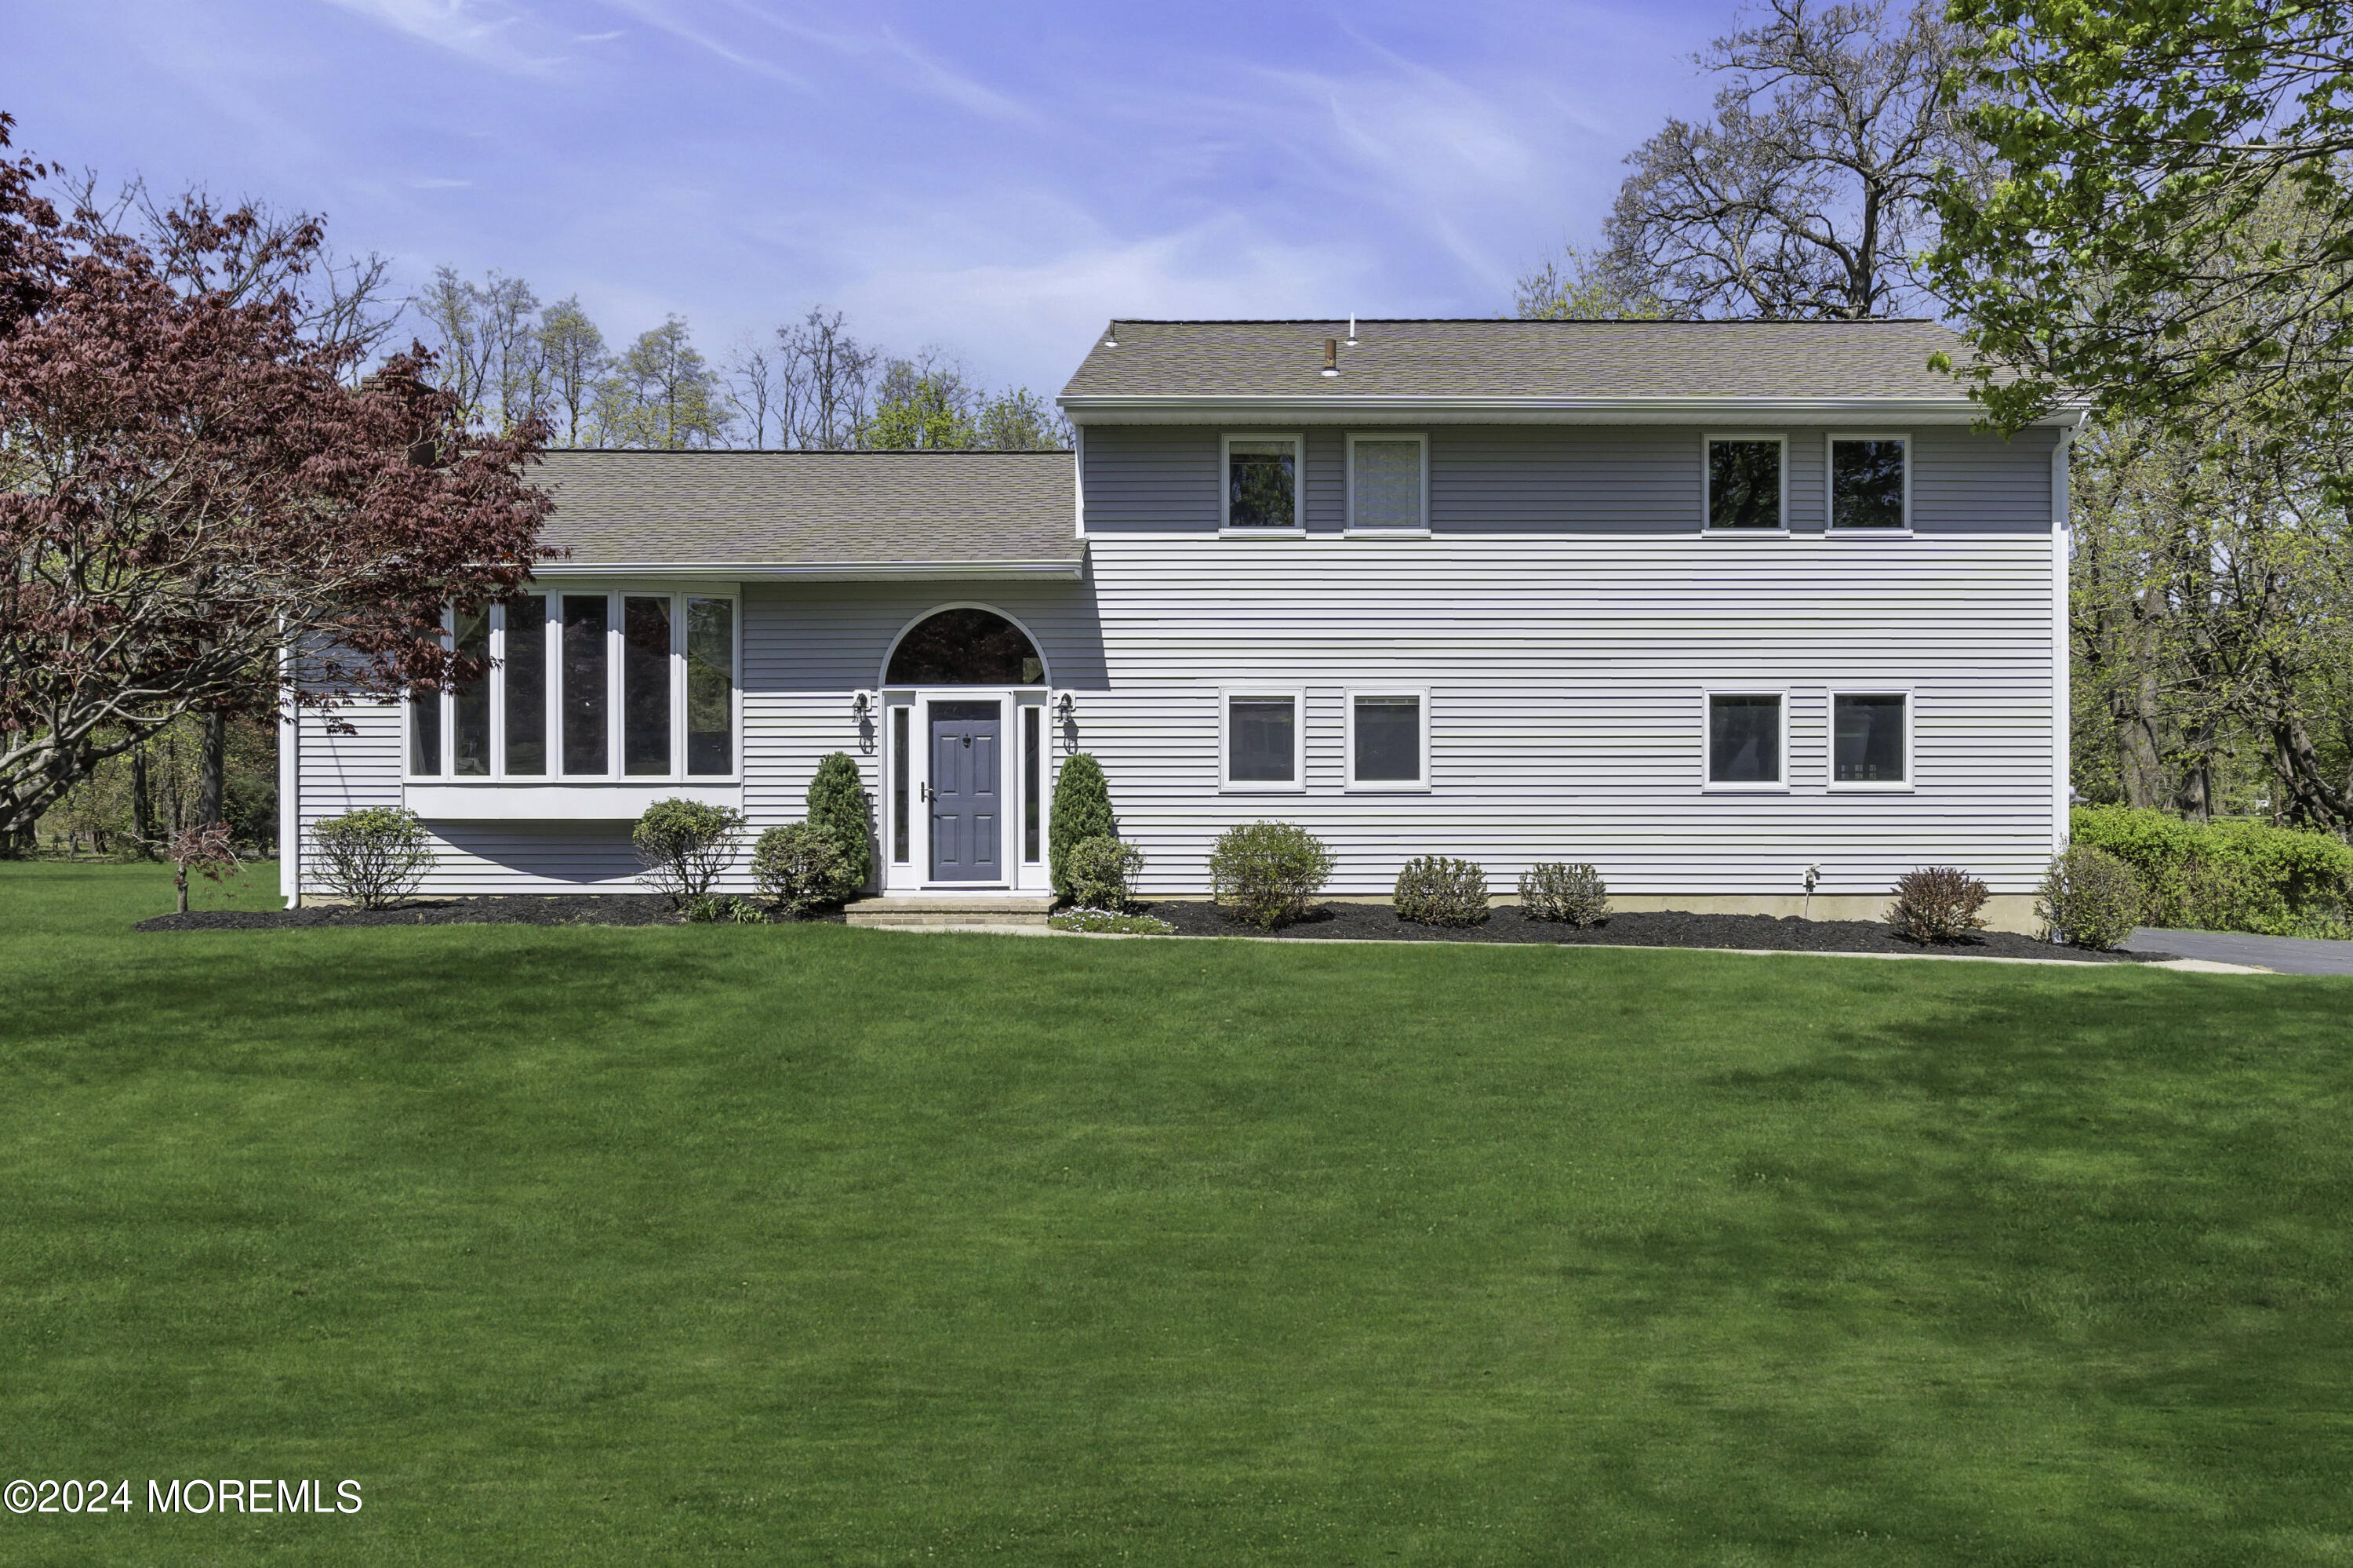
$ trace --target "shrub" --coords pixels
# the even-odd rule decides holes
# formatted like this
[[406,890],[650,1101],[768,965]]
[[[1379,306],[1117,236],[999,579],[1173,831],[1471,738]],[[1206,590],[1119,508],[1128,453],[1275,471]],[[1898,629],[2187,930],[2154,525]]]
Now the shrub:
[[862,886],[863,877],[856,874],[837,837],[807,821],[767,829],[760,837],[753,853],[751,872],[755,885],[768,898],[797,918],[820,906],[840,904]]
[[1085,903],[1072,888],[1069,873],[1070,857],[1078,845],[1096,838],[1116,838],[1117,832],[1106,780],[1098,762],[1088,753],[1075,753],[1062,763],[1055,783],[1050,820],[1049,869],[1051,885],[1059,896]]
[[1216,842],[1209,860],[1213,898],[1237,918],[1264,930],[1301,919],[1330,877],[1333,863],[1326,846],[1301,828],[1288,823],[1261,821],[1229,828]]
[[1488,892],[1482,869],[1468,860],[1425,856],[1409,861],[1401,870],[1393,888],[1393,906],[1399,920],[1438,927],[1469,927],[1484,923],[1489,917]]
[[1140,848],[1104,835],[1082,840],[1071,848],[1065,859],[1065,873],[1070,889],[1067,897],[1079,907],[1116,912],[1124,910],[1129,901],[1133,881],[1145,865],[1145,856]]
[[2052,939],[2092,949],[2107,951],[2120,944],[2140,922],[2145,898],[2142,884],[2129,864],[2117,856],[2090,844],[2075,844],[2053,859],[2042,886],[2036,911]]
[[2353,848],[2330,834],[2238,821],[2191,825],[2161,810],[2119,807],[2078,808],[2071,813],[2071,842],[2107,852],[2126,863],[2138,879],[2144,894],[2143,924],[2281,933],[2295,929],[2308,912],[2325,910],[2353,899]]
[[434,862],[429,833],[414,812],[396,808],[367,808],[318,822],[311,829],[311,872],[327,889],[367,909],[375,909],[415,891]]
[[1885,918],[1904,937],[1924,943],[1953,943],[1987,924],[1978,913],[1991,895],[1986,885],[1956,867],[1929,867],[1913,871],[1898,880]]
[[840,850],[844,874],[849,880],[845,898],[866,885],[871,874],[872,810],[857,762],[846,753],[835,752],[822,759],[807,793],[807,824],[833,840]]
[[688,900],[706,894],[733,860],[744,818],[733,808],[671,797],[649,805],[636,824],[631,840],[645,868],[641,878],[682,908]]
[[1545,863],[1535,865],[1519,877],[1518,891],[1523,916],[1533,919],[1564,921],[1580,927],[1599,924],[1609,913],[1605,882],[1593,865],[1588,863]]
[[1170,935],[1176,929],[1167,922],[1147,915],[1121,913],[1099,908],[1076,908],[1057,912],[1048,918],[1052,928],[1067,931],[1131,935]]

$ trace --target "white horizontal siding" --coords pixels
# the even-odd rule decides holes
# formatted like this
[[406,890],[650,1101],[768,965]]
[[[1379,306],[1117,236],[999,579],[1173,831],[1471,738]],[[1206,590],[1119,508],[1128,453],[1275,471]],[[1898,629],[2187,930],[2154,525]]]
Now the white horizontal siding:
[[[1028,624],[1076,711],[1071,742],[1103,760],[1124,834],[1146,851],[1145,892],[1200,892],[1211,842],[1226,826],[1267,817],[1303,823],[1333,847],[1338,893],[1385,894],[1405,858],[1436,853],[1478,859],[1499,890],[1536,860],[1591,860],[1627,894],[1794,894],[1808,863],[1823,865],[1822,892],[1877,893],[1916,864],[1958,863],[2005,893],[2032,888],[2053,842],[2053,638],[2050,535],[1960,530],[1907,539],[1704,539],[1686,535],[1499,534],[1418,540],[1232,540],[1178,533],[1093,536],[1087,583],[1008,586],[885,584],[748,586],[744,593],[744,802],[754,830],[798,818],[817,762],[835,749],[857,755],[880,801],[878,763],[852,713],[851,694],[876,685],[890,641],[909,620],[944,602],[987,602]],[[435,823],[444,849],[429,886],[441,892],[630,888],[636,866],[623,830]],[[1431,789],[1420,795],[1356,794],[1343,789],[1344,689],[1388,683],[1430,691]],[[1750,685],[1789,691],[1788,793],[1770,796],[1703,792],[1701,691]],[[1287,795],[1219,791],[1218,690],[1253,683],[1305,691],[1306,790]],[[1915,694],[1915,792],[1860,795],[1828,789],[1828,692],[1844,686],[1908,686]],[[358,733],[337,737],[305,717],[302,820],[400,799],[397,712],[378,706],[345,715]]]

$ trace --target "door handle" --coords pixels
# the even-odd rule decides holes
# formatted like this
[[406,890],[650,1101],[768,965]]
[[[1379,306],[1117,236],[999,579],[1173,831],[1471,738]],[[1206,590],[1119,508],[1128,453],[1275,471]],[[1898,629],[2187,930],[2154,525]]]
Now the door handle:
[[919,801],[928,801],[933,798],[927,782],[919,784]]

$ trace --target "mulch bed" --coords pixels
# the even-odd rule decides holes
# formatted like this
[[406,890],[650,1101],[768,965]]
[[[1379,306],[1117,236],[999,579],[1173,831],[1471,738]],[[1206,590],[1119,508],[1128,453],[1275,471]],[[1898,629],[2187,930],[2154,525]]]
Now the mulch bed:
[[[294,909],[214,909],[166,915],[137,923],[134,929],[149,931],[480,924],[511,924],[549,926],[642,926],[682,924],[682,918],[665,897],[651,895],[582,894],[537,895],[510,895],[406,900],[392,907],[371,911],[343,906],[309,906]],[[811,917],[840,923],[839,912]],[[791,924],[789,917],[771,914],[771,919]]]
[[2090,951],[2060,946],[2017,933],[1985,931],[1958,945],[1931,946],[1908,940],[1881,923],[1684,912],[1613,913],[1598,926],[1582,928],[1525,918],[1514,907],[1499,908],[1480,927],[1436,927],[1402,921],[1388,906],[1336,903],[1321,906],[1304,922],[1265,933],[1229,919],[1216,905],[1194,901],[1164,901],[1141,907],[1188,936],[1271,936],[1296,939],[1362,939],[1487,942],[1869,953],[1929,953],[2105,962],[2144,962],[2170,956],[2163,954]]
[[[1482,926],[1439,928],[1401,921],[1388,906],[1340,903],[1322,905],[1303,922],[1266,933],[1243,926],[1208,902],[1166,900],[1138,907],[1175,927],[1180,936],[1271,936],[1293,939],[1364,939],[1886,953],[1945,953],[2102,962],[2144,962],[2166,954],[2087,951],[2050,944],[2011,932],[1980,932],[1966,943],[1936,948],[1909,941],[1880,923],[1672,912],[1613,914],[1599,926],[1583,928],[1525,918],[1514,908],[1498,909]],[[161,916],[136,924],[141,931],[202,930],[475,924],[559,926],[643,926],[681,924],[682,919],[665,898],[651,895],[583,894],[542,895],[510,895],[412,900],[373,912],[343,906],[311,906],[295,909],[219,909]],[[836,911],[809,918],[839,924],[844,916]]]

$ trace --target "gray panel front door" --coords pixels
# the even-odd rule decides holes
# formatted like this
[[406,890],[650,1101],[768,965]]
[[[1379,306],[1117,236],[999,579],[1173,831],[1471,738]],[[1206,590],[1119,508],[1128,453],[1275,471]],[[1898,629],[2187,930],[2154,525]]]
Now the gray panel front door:
[[931,877],[934,881],[1001,881],[1000,864],[1000,705],[994,702],[936,702],[930,704]]

